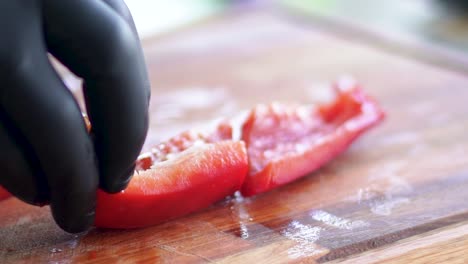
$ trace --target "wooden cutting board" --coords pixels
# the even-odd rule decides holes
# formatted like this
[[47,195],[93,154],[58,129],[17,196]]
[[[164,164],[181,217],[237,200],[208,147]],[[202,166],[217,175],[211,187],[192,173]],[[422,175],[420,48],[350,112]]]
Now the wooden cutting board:
[[0,202],[0,262],[38,263],[43,262],[110,262],[250,263],[321,262],[344,260],[360,263],[381,260],[443,261],[448,260],[468,261],[464,254],[468,249],[468,109],[468,76],[387,53],[378,48],[350,41],[315,29],[309,25],[297,24],[275,14],[255,11],[227,15],[177,33],[147,40],[144,44],[153,89],[151,127],[148,146],[185,128],[195,127],[222,116],[227,116],[262,102],[279,101],[315,102],[320,98],[327,84],[344,74],[353,75],[386,109],[388,117],[384,123],[357,141],[347,152],[319,171],[293,183],[257,197],[245,199],[241,197],[229,198],[195,214],[157,226],[135,230],[93,230],[81,235],[66,234],[53,223],[48,208],[35,208],[13,199]]

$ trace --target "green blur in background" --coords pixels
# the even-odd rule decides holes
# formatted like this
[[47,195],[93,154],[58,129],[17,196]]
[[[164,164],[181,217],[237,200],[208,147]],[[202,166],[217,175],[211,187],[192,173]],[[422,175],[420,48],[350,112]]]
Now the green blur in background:
[[409,39],[460,51],[468,52],[468,1],[460,0],[406,0],[386,1],[364,0],[280,0],[282,6],[301,15],[337,21],[347,25],[364,29],[390,36]]
[[446,0],[401,0],[389,1],[367,0],[252,0],[184,0],[177,1],[157,0],[125,0],[132,12],[138,29],[143,37],[153,36],[174,31],[182,27],[186,27],[196,22],[216,16],[222,16],[223,12],[239,7],[252,8],[260,8],[264,6],[272,6],[277,10],[284,10],[286,14],[303,18],[314,18],[310,20],[302,19],[304,23],[314,23],[320,20],[330,21],[384,35],[422,42],[468,53],[468,26],[467,11],[468,1]]

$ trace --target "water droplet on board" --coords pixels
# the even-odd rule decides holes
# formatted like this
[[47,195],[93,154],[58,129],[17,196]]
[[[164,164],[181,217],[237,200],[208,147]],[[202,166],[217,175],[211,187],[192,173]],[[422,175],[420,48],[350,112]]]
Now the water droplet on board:
[[400,161],[396,162],[391,162],[370,170],[368,178],[369,180],[367,186],[358,189],[357,193],[354,199],[359,204],[367,205],[372,213],[382,216],[386,216],[390,215],[394,209],[402,205],[410,202],[408,196],[413,190],[412,185],[403,177],[399,175],[403,168],[407,165],[407,161]]
[[323,229],[322,228],[300,223],[299,221],[292,221],[285,230],[280,233],[285,237],[296,242],[296,245],[288,249],[288,256],[292,259],[297,259],[307,257],[315,256],[324,253],[324,249],[319,248],[315,243],[320,237],[320,234]]
[[331,226],[340,229],[351,230],[355,229],[369,226],[369,223],[360,220],[354,221],[347,219],[334,215],[322,210],[313,210],[310,214],[311,217],[315,220],[323,223],[329,226]]
[[53,253],[59,253],[63,251],[62,249],[57,248],[54,248],[50,249],[50,252]]

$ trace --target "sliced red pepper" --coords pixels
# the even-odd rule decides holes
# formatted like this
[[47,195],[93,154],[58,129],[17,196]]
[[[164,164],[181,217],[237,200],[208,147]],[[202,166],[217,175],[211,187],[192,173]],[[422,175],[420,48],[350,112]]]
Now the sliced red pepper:
[[[316,107],[308,106],[288,106],[279,104],[261,105],[252,110],[243,125],[241,141],[232,141],[233,135],[232,127],[224,123],[218,126],[215,132],[208,135],[190,132],[183,133],[155,147],[151,152],[141,155],[137,162],[136,172],[127,188],[118,194],[109,194],[98,190],[95,226],[113,228],[134,228],[152,225],[190,213],[209,206],[213,203],[240,190],[246,196],[258,194],[292,181],[314,171],[341,153],[362,133],[383,119],[385,114],[374,101],[363,93],[357,86],[348,90],[338,89],[334,102]],[[2,197],[2,189],[0,189],[0,200]]]
[[230,126],[224,124],[218,128],[217,132],[208,136],[191,133],[184,133],[154,148],[152,152],[144,155],[137,164],[137,172],[126,189],[119,194],[109,194],[102,191],[98,191],[95,225],[99,227],[114,228],[134,228],[152,225],[205,208],[239,190],[248,171],[248,162],[245,145],[242,141],[235,142],[230,140],[232,132]]
[[257,106],[250,114],[243,126],[242,138],[247,144],[250,168],[249,174],[244,183],[241,191],[244,196],[250,196],[267,191],[276,187],[293,181],[317,169],[341,153],[362,133],[383,119],[385,114],[372,99],[364,94],[360,88],[354,87],[350,89],[337,89],[337,95],[334,102],[316,107],[290,106],[278,104],[264,105]]

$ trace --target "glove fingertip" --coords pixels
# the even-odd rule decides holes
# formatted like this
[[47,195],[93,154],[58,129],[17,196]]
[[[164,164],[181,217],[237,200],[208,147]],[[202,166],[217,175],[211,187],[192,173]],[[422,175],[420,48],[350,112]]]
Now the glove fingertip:
[[100,188],[107,192],[112,194],[117,193],[125,189],[128,185],[134,173],[135,167],[135,165],[133,165],[121,176],[116,178],[108,177],[108,179],[113,179],[111,180],[107,180],[101,181],[101,185]]

